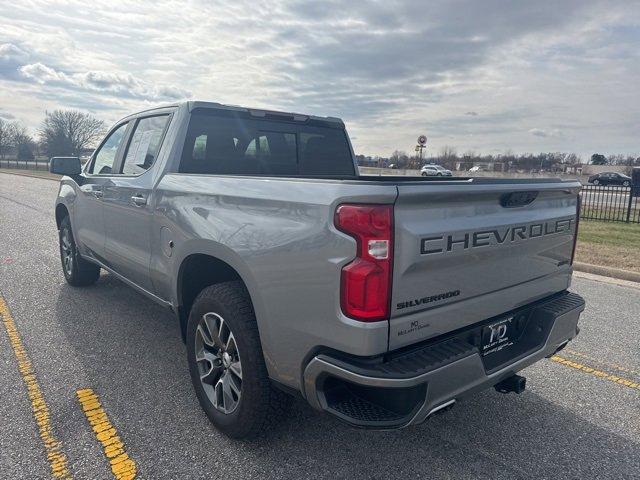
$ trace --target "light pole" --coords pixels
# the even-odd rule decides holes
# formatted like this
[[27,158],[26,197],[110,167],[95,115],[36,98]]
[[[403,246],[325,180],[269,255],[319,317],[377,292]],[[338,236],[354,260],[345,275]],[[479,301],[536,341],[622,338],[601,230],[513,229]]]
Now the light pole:
[[427,138],[425,135],[420,135],[417,140],[417,144],[415,148],[416,151],[419,152],[420,165],[422,168],[423,154],[423,149],[425,149],[426,148]]

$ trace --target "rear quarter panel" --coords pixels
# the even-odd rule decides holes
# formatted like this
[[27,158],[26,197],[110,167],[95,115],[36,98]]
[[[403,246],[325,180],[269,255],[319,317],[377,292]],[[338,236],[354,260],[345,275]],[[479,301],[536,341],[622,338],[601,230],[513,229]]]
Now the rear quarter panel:
[[[156,188],[156,217],[154,221],[154,251],[151,268],[154,284],[160,296],[172,298],[172,303],[177,304],[176,281],[180,265],[184,258],[193,253],[207,253],[228,263],[241,275],[247,286],[254,305],[265,358],[270,376],[294,388],[300,388],[301,370],[307,356],[319,346],[329,347],[359,355],[372,355],[386,352],[388,345],[388,321],[364,324],[344,317],[340,310],[339,287],[341,267],[355,256],[355,240],[334,229],[333,218],[336,206],[342,203],[392,203],[398,194],[394,185],[370,185],[346,181],[175,174],[166,174]],[[168,229],[175,245],[172,256],[168,257],[159,243],[167,234],[159,235],[162,228]]]

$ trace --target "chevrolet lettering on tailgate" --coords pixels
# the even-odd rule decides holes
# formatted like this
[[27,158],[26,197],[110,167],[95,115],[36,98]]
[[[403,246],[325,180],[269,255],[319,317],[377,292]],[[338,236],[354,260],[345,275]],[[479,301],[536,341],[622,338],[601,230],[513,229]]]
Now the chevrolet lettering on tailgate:
[[455,249],[466,249],[505,244],[511,244],[549,235],[572,234],[575,226],[575,217],[567,218],[521,225],[450,234],[421,238],[420,253],[426,255],[451,252]]

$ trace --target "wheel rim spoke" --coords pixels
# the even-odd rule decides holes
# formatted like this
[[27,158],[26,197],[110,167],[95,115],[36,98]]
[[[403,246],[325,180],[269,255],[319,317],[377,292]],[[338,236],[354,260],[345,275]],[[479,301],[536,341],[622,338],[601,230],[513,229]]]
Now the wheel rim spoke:
[[238,379],[242,380],[242,370],[240,361],[236,361],[236,362],[231,363],[229,369]]
[[224,320],[218,315],[214,313],[208,313],[203,316],[203,322],[206,327],[208,332],[211,339],[212,345],[219,349],[224,347],[223,343],[221,339],[221,332],[224,326]]
[[229,386],[229,391],[234,393],[236,399],[240,397],[241,389],[241,382],[235,377],[232,374],[228,373],[226,375],[227,379],[227,382]]
[[219,380],[223,370],[221,366],[217,366],[212,363],[207,363],[210,367],[208,371],[201,375],[201,380],[204,384],[213,385]]
[[222,386],[222,397],[223,407],[226,412],[229,412],[234,410],[238,402],[240,394],[240,387],[234,383],[233,378],[229,373],[225,373],[220,379],[219,383],[220,382]]
[[197,330],[197,340],[199,336],[199,338],[202,342],[204,344],[211,347],[214,347],[214,343],[210,336],[210,334],[205,331],[207,327],[202,325],[198,325]]
[[211,398],[213,404],[218,410],[225,411],[224,406],[224,400],[222,380],[223,379],[219,379],[214,388],[214,393],[213,398]]
[[233,334],[229,333],[229,334],[225,347],[225,349],[228,353],[233,354],[237,354],[237,346]]

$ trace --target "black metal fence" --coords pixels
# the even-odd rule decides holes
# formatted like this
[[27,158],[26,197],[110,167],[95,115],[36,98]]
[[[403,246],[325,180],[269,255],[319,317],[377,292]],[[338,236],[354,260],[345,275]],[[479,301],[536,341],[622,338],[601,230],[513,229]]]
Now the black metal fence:
[[[640,186],[626,187],[622,186],[584,185],[581,190],[582,205],[580,218],[584,220],[594,220],[633,223],[640,223]],[[37,159],[28,161],[8,159],[0,159],[0,168],[35,170],[48,171],[48,159]]]
[[640,223],[640,186],[629,187],[623,186],[584,185],[581,190],[582,204],[580,219],[593,220],[608,221],[632,223]]
[[49,159],[36,159],[30,160],[3,159],[0,159],[0,168],[18,169],[35,170],[41,170],[48,171],[49,165]]

